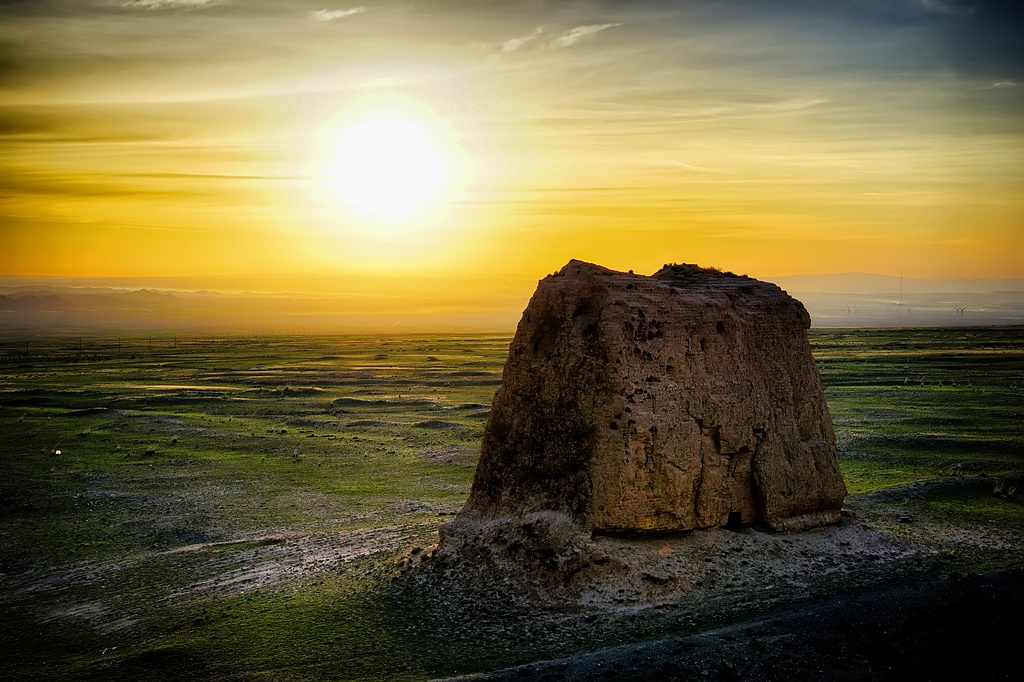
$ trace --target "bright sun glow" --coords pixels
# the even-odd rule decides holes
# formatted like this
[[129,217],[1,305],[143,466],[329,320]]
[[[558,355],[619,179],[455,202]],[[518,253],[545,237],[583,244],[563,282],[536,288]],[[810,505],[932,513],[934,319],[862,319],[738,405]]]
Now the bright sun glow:
[[381,113],[354,121],[344,127],[332,155],[327,173],[330,185],[339,198],[365,216],[383,220],[396,220],[414,217],[439,200],[449,174],[448,162],[430,128],[418,120],[398,114]]

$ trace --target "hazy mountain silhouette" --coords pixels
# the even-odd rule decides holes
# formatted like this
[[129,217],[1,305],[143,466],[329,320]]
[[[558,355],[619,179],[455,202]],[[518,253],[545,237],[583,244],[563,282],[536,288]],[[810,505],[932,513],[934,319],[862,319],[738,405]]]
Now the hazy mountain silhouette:
[[[360,277],[311,274],[280,274],[175,278],[80,278],[0,276],[0,333],[95,333],[168,332],[181,333],[386,332],[393,333],[467,331],[512,333],[537,281],[521,277]],[[1024,279],[955,279],[947,280],[902,278],[894,276],[858,273],[762,278],[775,282],[804,303],[817,327],[941,326],[971,324],[1024,324]]]
[[865,273],[838,273],[821,275],[797,275],[765,278],[791,291],[848,294],[878,294],[899,292],[902,283],[904,293],[936,293],[985,294],[999,292],[1011,292],[1024,293],[1024,279],[927,279]]
[[810,312],[815,326],[834,327],[942,326],[972,324],[1024,324],[1024,279],[924,279],[862,273],[843,273],[822,275],[804,275],[769,278],[804,303]]

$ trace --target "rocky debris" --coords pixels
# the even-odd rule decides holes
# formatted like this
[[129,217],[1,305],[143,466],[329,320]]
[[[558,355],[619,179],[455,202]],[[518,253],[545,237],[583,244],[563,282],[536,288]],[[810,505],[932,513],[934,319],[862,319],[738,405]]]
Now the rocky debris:
[[590,535],[564,515],[556,512],[535,512],[519,518],[452,522],[457,531],[438,547],[409,560],[418,589],[489,593],[495,589],[502,591],[501,603],[521,602],[607,611],[656,605],[746,599],[755,594],[767,599],[785,599],[804,594],[814,585],[850,585],[918,566],[929,554],[867,526],[852,515],[844,514],[839,522],[798,533],[780,533],[757,527],[700,529],[695,531],[627,536]]
[[454,522],[442,529],[442,548],[457,535],[479,537],[490,529],[550,512],[569,522],[582,534],[631,534],[759,524],[777,531],[797,530],[838,521],[846,490],[839,470],[833,427],[807,338],[810,319],[804,307],[774,284],[690,265],[669,265],[650,277],[619,272],[575,260],[540,283],[519,324],[485,430],[481,456],[469,500]]

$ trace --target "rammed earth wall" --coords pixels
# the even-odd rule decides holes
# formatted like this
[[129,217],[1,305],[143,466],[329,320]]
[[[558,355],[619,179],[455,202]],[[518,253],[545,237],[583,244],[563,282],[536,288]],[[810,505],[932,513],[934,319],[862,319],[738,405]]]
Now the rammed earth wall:
[[459,516],[466,520],[519,516],[540,511],[562,512],[587,531],[602,533],[673,531],[755,522],[777,530],[799,529],[837,521],[846,490],[838,465],[833,427],[807,339],[810,318],[802,305],[774,284],[688,265],[667,266],[651,277],[619,272],[573,260],[561,270],[541,281],[519,324],[493,405],[470,498]]

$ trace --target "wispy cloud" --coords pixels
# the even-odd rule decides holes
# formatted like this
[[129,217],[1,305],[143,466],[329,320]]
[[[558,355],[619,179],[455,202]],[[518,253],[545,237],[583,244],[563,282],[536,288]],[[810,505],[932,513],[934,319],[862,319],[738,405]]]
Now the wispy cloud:
[[829,102],[830,100],[826,98],[795,98],[774,102],[753,105],[753,109],[761,111],[797,111],[821,105]]
[[182,9],[197,9],[222,4],[225,0],[123,0],[121,5],[125,7],[138,9],[149,10]]
[[556,49],[567,48],[579,42],[579,41],[609,29],[623,25],[620,23],[609,23],[607,24],[583,25],[572,28],[551,41],[550,47]]
[[918,0],[919,6],[928,11],[935,13],[951,15],[966,14],[972,13],[973,9],[962,5],[954,0]]
[[832,102],[827,98],[793,98],[789,99],[763,103],[742,103],[738,104],[684,108],[672,110],[668,115],[675,118],[690,119],[735,118],[747,118],[755,116],[788,112],[798,112]]
[[1002,80],[984,87],[983,89],[1003,89],[1017,87],[1020,83],[1014,81],[1008,80]]
[[310,12],[310,16],[314,21],[323,22],[330,22],[342,20],[364,12],[368,9],[364,6],[357,6],[349,9],[321,9]]
[[675,160],[669,160],[664,163],[687,170],[704,173],[709,173],[718,172],[706,167],[698,166]]
[[900,192],[862,192],[862,196],[911,196],[927,194],[931,192],[917,191],[902,191]]
[[528,32],[524,35],[509,39],[502,44],[501,51],[508,53],[516,51],[537,38],[543,33],[543,28],[537,27]]

